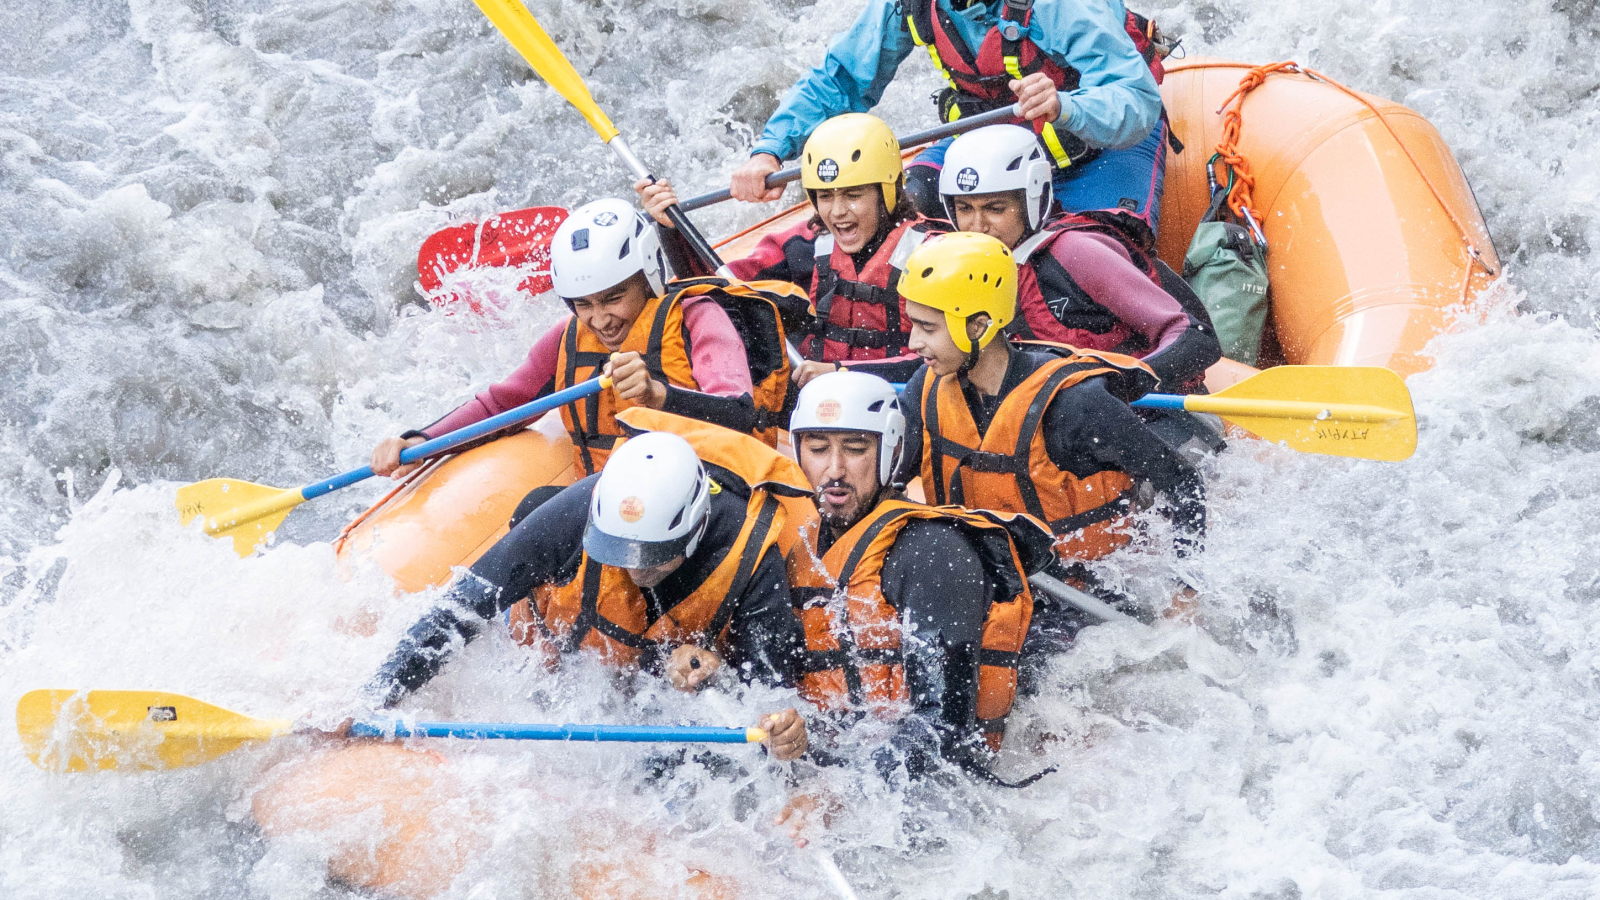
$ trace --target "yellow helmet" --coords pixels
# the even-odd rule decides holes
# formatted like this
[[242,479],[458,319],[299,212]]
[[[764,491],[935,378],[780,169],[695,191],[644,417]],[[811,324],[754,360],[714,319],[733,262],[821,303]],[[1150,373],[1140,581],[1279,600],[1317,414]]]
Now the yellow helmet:
[[805,143],[801,158],[802,185],[807,191],[842,188],[876,183],[882,185],[885,208],[892,211],[897,202],[896,185],[903,171],[899,142],[890,129],[882,120],[869,114],[849,113],[830,118],[816,128]]
[[960,350],[970,353],[974,349],[967,333],[967,321],[973,314],[986,313],[989,317],[989,326],[976,342],[978,349],[984,348],[1015,317],[1017,302],[1017,265],[1009,249],[1000,240],[985,234],[957,232],[928,238],[907,259],[898,286],[899,292],[906,300],[943,311],[952,340]]

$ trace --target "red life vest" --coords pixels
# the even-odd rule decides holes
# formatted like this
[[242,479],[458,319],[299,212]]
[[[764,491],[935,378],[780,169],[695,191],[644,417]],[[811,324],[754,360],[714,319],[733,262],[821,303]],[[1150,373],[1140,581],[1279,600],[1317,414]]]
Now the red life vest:
[[[1031,20],[1033,0],[1004,0],[998,20],[975,51],[965,42],[947,12],[934,0],[901,0],[907,26],[914,43],[926,48],[934,65],[950,87],[938,96],[941,118],[949,121],[1007,106],[1015,101],[1008,82],[1037,72],[1047,75],[1059,91],[1076,90],[1082,74],[1072,67],[1058,64],[1025,35]],[[1071,134],[1059,134],[1049,122],[1033,126],[1060,168],[1085,164],[1100,152]],[[1150,68],[1158,86],[1164,78],[1158,33],[1152,20],[1127,11],[1123,27]]]
[[1163,285],[1153,256],[1132,241],[1126,231],[1090,214],[1071,214],[1052,219],[1040,231],[1017,247],[1015,256],[1019,263],[1018,304],[1022,315],[1014,319],[1008,331],[1016,338],[1065,344],[1079,348],[1142,357],[1153,349],[1144,336],[1090,296],[1049,251],[1061,235],[1074,230],[1109,236],[1127,251],[1134,266],[1158,287]]
[[930,233],[929,223],[919,218],[896,225],[884,238],[878,250],[858,272],[850,254],[838,248],[831,234],[824,232],[815,239],[814,273],[811,290],[813,331],[801,348],[807,359],[831,362],[890,359],[905,354],[911,326],[897,288],[904,262]]

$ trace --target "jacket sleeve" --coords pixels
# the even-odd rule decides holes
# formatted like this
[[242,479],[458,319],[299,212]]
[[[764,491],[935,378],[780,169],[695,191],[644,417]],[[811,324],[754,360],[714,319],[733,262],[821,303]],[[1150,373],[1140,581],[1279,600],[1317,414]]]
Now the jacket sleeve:
[[689,336],[691,369],[701,392],[722,397],[735,397],[754,394],[746,350],[742,340],[725,310],[713,299],[701,295],[685,301],[683,307],[684,324]]
[[414,624],[363,691],[363,697],[375,707],[390,708],[433,678],[452,655],[481,632],[484,621],[499,615],[539,585],[555,580],[577,557],[596,475],[576,483],[528,514],[465,573],[456,578],[435,606]]
[[755,679],[776,686],[789,686],[797,683],[804,646],[804,635],[801,623],[793,608],[784,561],[777,547],[773,545],[763,554],[730,622],[728,645],[728,663],[745,680]]
[[527,403],[552,392],[560,344],[568,319],[563,319],[535,342],[524,362],[504,380],[491,386],[460,407],[424,428],[408,432],[406,436],[419,435],[432,439]]
[[875,106],[900,65],[914,47],[907,32],[899,25],[897,0],[870,0],[850,28],[832,41],[821,64],[806,73],[786,95],[752,148],[752,153],[768,153],[783,161],[798,157],[804,140],[823,120],[848,112],[866,112]]
[[[925,364],[912,375],[901,392],[901,409],[905,419],[905,431],[903,457],[895,479],[897,483],[908,484],[920,475],[925,437],[921,406],[921,398],[925,381],[931,375]],[[922,489],[931,502],[931,491],[925,484]]]
[[[763,236],[752,253],[746,257],[725,261],[735,278],[742,281],[776,280],[789,282],[809,290],[814,272],[814,253],[815,235],[807,222],[795,227]],[[708,277],[716,274],[690,250],[687,240],[674,228],[658,227],[664,248],[674,271],[680,278]]]
[[992,589],[977,551],[953,525],[941,522],[918,522],[907,525],[886,557],[882,583],[886,598],[899,610],[908,632],[904,639],[905,681],[912,712],[901,721],[888,746],[877,755],[880,769],[903,767],[913,778],[929,769],[936,755],[956,761],[969,755],[979,739],[976,716],[980,646]]
[[1221,350],[1213,332],[1191,314],[1163,285],[1157,285],[1133,264],[1126,250],[1110,237],[1084,232],[1067,232],[1052,243],[1048,251],[1087,295],[1141,335],[1152,349],[1143,359],[1159,376],[1162,390],[1176,391],[1203,375],[1206,369],[1220,358]]
[[1027,36],[1056,61],[1073,67],[1081,73],[1079,88],[1061,93],[1062,114],[1057,123],[1092,146],[1115,149],[1129,148],[1144,140],[1159,121],[1162,104],[1154,77],[1124,29],[1124,5],[1120,2],[1082,2],[1078,0],[1036,0]]
[[1134,479],[1147,481],[1171,502],[1167,515],[1178,530],[1178,551],[1185,555],[1199,549],[1206,525],[1204,480],[1191,464],[1148,429],[1136,413],[1107,389],[1104,377],[1091,378],[1058,393],[1047,410],[1044,423],[1047,454],[1056,465],[1082,478],[1110,467],[1124,472]]

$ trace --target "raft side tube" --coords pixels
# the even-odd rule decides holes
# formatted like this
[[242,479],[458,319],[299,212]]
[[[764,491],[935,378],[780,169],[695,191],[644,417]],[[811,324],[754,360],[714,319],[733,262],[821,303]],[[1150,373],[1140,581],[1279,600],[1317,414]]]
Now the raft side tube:
[[[1452,324],[1451,308],[1469,300],[1492,281],[1500,266],[1483,219],[1460,167],[1436,130],[1423,116],[1390,101],[1362,94],[1367,103],[1307,74],[1274,74],[1244,98],[1239,148],[1255,176],[1254,198],[1268,243],[1273,325],[1290,364],[1386,366],[1404,375],[1429,367],[1421,347]],[[1162,91],[1176,134],[1187,150],[1169,157],[1158,251],[1170,265],[1179,266],[1208,199],[1205,165],[1223,134],[1221,107],[1250,66],[1195,57],[1169,69]]]

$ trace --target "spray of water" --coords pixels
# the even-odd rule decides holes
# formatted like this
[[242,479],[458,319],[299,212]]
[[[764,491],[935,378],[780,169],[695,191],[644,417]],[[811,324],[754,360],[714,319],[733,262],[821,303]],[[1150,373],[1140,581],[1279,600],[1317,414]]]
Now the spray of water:
[[[1600,765],[1594,752],[1600,645],[1600,354],[1597,345],[1600,78],[1591,59],[1600,13],[1584,0],[1491,3],[1181,0],[1146,7],[1193,52],[1251,60],[1296,59],[1429,115],[1462,159],[1511,275],[1483,304],[1482,324],[1434,341],[1435,369],[1411,379],[1422,433],[1417,457],[1398,465],[1302,456],[1246,443],[1209,465],[1213,522],[1206,554],[1189,573],[1202,585],[1207,627],[1246,659],[1244,676],[1225,683],[1204,676],[1183,633],[1094,628],[1018,710],[1002,765],[1014,774],[1055,763],[1061,772],[1020,793],[940,777],[907,786],[847,770],[817,776],[846,805],[823,840],[863,897],[1581,898],[1600,885]],[[426,423],[514,365],[561,309],[548,296],[481,320],[431,313],[413,287],[417,244],[452,218],[626,192],[626,176],[562,100],[540,84],[467,2],[423,0],[98,0],[74,6],[16,0],[0,11],[0,358],[6,372],[0,407],[0,700],[37,687],[166,688],[260,714],[333,723],[427,596],[392,599],[377,572],[342,578],[327,539],[379,484],[297,510],[278,547],[249,560],[173,521],[172,484],[223,474],[289,486],[361,463],[378,438]],[[445,815],[473,846],[456,897],[570,897],[574,863],[652,865],[666,882],[695,866],[744,879],[746,888],[825,897],[826,877],[767,823],[789,794],[781,775],[748,751],[689,759],[665,779],[648,748],[454,747],[444,753],[462,793]],[[355,897],[323,877],[331,835],[265,840],[249,817],[256,785],[315,748],[299,737],[186,772],[119,777],[50,777],[31,769],[8,729],[0,738],[0,894],[10,897]],[[855,1],[713,3],[697,0],[530,3],[643,157],[690,192],[720,185],[781,93],[856,13]],[[767,690],[712,702],[612,680],[584,663],[552,677],[500,633],[475,644],[407,710],[421,718],[743,723],[793,699]],[[882,107],[897,128],[925,125],[934,75],[913,57]],[[701,216],[711,234],[754,222],[764,211],[727,204]],[[629,827],[655,837],[647,862],[620,836]]]

